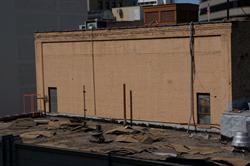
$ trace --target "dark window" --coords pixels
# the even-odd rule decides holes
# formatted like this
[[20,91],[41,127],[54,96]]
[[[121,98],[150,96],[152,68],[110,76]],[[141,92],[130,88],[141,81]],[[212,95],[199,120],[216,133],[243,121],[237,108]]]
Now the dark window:
[[48,89],[49,93],[49,112],[53,113],[57,113],[57,88],[53,87],[49,87]]
[[[229,4],[229,8],[233,8],[242,7],[250,6],[250,1],[248,0],[239,0],[237,1],[230,1]],[[210,7],[210,11],[211,13],[225,10],[228,8],[227,2],[219,4],[211,6]],[[202,8],[200,11],[201,16],[202,15],[207,14],[208,10],[207,11],[208,7],[204,7],[206,8]]]
[[198,120],[198,124],[207,125],[209,125],[211,123],[211,119],[210,104],[210,94],[206,93],[198,93],[197,96],[197,106]]

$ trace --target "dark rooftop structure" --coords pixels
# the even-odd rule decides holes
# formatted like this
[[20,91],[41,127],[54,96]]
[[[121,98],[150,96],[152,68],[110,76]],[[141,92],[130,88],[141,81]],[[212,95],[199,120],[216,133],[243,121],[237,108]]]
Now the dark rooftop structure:
[[250,16],[250,1],[246,0],[219,0],[221,1],[215,0],[201,0],[199,10],[199,21],[215,21],[227,19],[236,20],[249,20]]
[[161,24],[159,25],[167,24],[171,24],[169,25],[192,22],[197,22],[198,20],[198,5],[192,4],[187,4],[183,3],[181,4],[175,3],[177,4],[169,4],[154,6],[150,6],[144,7],[144,24],[147,25],[154,25]]

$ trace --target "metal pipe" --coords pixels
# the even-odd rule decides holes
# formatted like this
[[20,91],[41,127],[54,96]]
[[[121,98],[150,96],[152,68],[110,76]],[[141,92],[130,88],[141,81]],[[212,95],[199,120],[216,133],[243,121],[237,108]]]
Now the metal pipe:
[[46,104],[47,100],[45,94],[45,72],[44,74],[45,70],[44,72],[45,69],[44,62],[43,47],[43,43],[41,43],[41,54],[42,68],[42,82],[43,86],[42,84],[43,92],[43,99],[44,97],[43,101],[44,113],[45,116],[47,111],[46,108]]
[[91,52],[92,56],[92,63],[93,77],[93,86],[94,100],[94,113],[96,116],[96,88],[95,73],[95,62],[94,51],[94,47],[93,32],[93,26],[91,29],[91,48],[92,54]]
[[195,66],[194,49],[194,25],[192,21],[190,24],[190,41],[189,45],[190,49],[190,114],[188,126],[188,130],[187,130],[189,133],[191,122],[191,120],[193,120],[193,124],[195,128],[195,132],[196,130],[196,126],[194,114],[194,87],[195,71]]
[[227,0],[227,20],[231,19],[230,18],[230,2],[231,1]]
[[132,90],[130,90],[130,124],[132,128],[133,122],[133,101]]
[[123,102],[124,110],[123,108],[124,114],[124,125],[125,127],[127,123],[126,112],[126,84],[123,84]]
[[86,95],[85,84],[83,87],[83,98],[84,102],[83,100],[84,108],[84,119],[86,119],[86,111],[87,113],[86,104]]

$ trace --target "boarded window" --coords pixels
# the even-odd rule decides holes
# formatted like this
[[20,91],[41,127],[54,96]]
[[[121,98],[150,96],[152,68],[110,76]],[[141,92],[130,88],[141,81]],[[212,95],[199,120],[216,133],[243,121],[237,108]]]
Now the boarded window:
[[210,104],[210,94],[197,94],[197,104],[198,112],[197,110],[198,114],[198,123],[204,125],[209,125],[211,122]]
[[175,22],[175,11],[162,11],[161,10],[160,15],[161,20],[159,21],[164,22]]
[[158,23],[159,22],[158,19],[158,12],[147,12],[149,13],[145,13],[145,23],[148,24]]

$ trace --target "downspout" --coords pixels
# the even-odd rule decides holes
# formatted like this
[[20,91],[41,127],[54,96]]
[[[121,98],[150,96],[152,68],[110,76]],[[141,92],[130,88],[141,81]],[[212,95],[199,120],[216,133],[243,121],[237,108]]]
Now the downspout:
[[227,21],[230,20],[230,4],[229,0],[227,0]]
[[195,66],[194,49],[194,25],[192,21],[190,24],[190,34],[189,41],[190,57],[190,115],[188,124],[188,128],[187,132],[189,133],[190,131],[190,127],[192,119],[193,120],[193,124],[195,128],[195,132],[197,130],[196,127],[195,119],[194,114],[194,88],[195,72]]
[[44,65],[44,61],[43,48],[43,44],[41,41],[41,54],[42,68],[42,83],[43,85],[42,86],[43,90],[42,94],[43,92],[43,97],[40,99],[43,99],[44,115],[46,115],[47,112],[46,107],[47,97],[45,95],[45,78],[44,74],[45,76],[44,69],[45,69]]
[[96,87],[95,72],[95,62],[94,47],[94,43],[93,28],[95,27],[91,27],[91,49],[92,63],[93,79],[93,86],[94,102],[94,115],[98,114],[96,112]]

